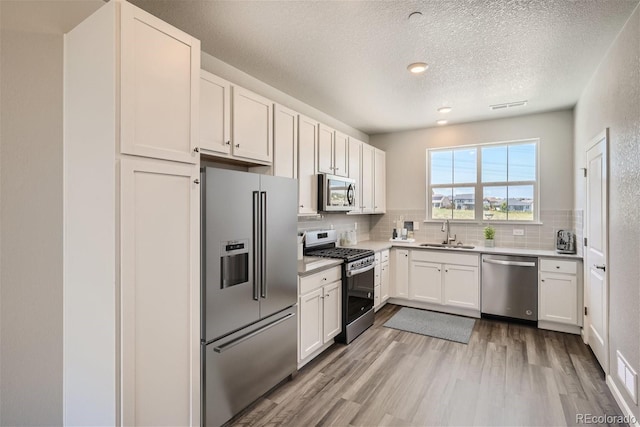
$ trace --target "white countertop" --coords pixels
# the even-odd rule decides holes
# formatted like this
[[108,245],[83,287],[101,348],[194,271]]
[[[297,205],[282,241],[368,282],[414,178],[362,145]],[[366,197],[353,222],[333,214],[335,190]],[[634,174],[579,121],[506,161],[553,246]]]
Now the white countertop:
[[560,254],[552,250],[524,249],[500,247],[489,248],[482,246],[476,246],[472,249],[446,248],[423,247],[419,245],[424,242],[419,241],[412,243],[404,242],[376,241],[371,240],[367,241],[360,241],[357,245],[345,246],[346,247],[372,250],[376,252],[393,247],[400,247],[416,249],[442,251],[443,250],[448,251],[463,252],[510,255],[523,256],[548,257],[559,258],[566,258],[582,260],[582,256],[575,254]]
[[298,275],[303,276],[319,271],[330,268],[336,266],[341,265],[343,261],[340,259],[317,257],[308,256],[304,256],[302,260],[298,260]]

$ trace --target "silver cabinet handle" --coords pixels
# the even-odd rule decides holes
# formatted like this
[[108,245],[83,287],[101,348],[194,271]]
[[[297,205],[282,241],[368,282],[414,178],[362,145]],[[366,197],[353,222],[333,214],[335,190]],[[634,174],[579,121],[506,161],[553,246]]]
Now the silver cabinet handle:
[[483,259],[483,262],[494,264],[496,264],[510,266],[534,267],[537,265],[533,262],[508,261],[501,260],[487,259]]
[[221,353],[251,338],[281,323],[296,315],[293,313],[288,313],[287,315],[253,332],[249,333],[227,343],[220,346],[214,348],[215,353]]
[[348,271],[346,272],[346,276],[349,277],[351,277],[355,275],[369,271],[375,268],[375,265],[373,264],[370,265],[359,269]]
[[594,263],[594,267],[597,269],[601,269],[600,270],[606,271],[606,266],[604,265],[595,265]]
[[257,301],[259,300],[259,294],[258,287],[261,280],[260,258],[258,254],[260,253],[260,214],[259,191],[253,191],[253,227],[254,231],[253,240],[253,267],[254,271],[253,290],[253,299]]

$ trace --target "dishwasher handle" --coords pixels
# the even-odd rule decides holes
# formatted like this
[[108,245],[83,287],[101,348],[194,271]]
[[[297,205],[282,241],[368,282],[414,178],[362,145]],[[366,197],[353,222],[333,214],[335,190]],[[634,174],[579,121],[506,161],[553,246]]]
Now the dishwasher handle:
[[483,262],[494,264],[504,265],[509,266],[533,267],[535,267],[537,263],[533,262],[511,261],[492,259],[487,259],[483,258]]

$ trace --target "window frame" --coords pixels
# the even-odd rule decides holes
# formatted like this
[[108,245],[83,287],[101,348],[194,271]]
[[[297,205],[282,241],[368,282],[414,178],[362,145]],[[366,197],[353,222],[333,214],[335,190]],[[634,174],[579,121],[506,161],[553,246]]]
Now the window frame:
[[[464,219],[448,218],[449,222],[499,224],[541,224],[540,219],[540,138],[528,138],[524,139],[464,145],[430,148],[426,148],[426,218],[423,222],[441,222],[445,220],[432,218],[433,203],[432,198],[432,190],[439,188],[474,188],[475,194],[474,219]],[[508,154],[507,158],[507,180],[498,182],[482,183],[482,148],[503,146],[507,147],[507,154],[509,146],[531,144],[535,144],[535,181],[508,181]],[[484,195],[483,191],[484,187],[506,187],[520,185],[533,185],[533,220],[492,220],[484,219],[483,215]],[[431,185],[431,153],[441,151],[469,150],[476,149],[476,183],[455,183]]]

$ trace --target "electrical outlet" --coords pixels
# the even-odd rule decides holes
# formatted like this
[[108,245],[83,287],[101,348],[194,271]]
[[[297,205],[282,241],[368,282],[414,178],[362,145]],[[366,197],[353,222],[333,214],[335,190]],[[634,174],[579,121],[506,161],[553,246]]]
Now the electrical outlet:
[[525,234],[524,229],[513,229],[513,236],[524,236]]
[[419,229],[419,222],[417,221],[416,220],[413,224],[413,229],[414,231],[418,231]]

